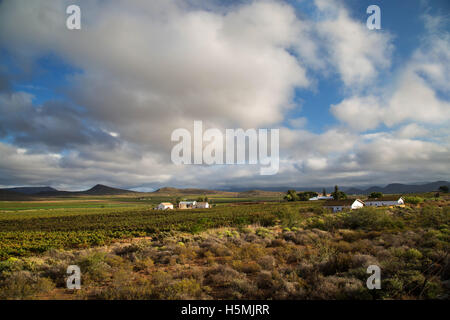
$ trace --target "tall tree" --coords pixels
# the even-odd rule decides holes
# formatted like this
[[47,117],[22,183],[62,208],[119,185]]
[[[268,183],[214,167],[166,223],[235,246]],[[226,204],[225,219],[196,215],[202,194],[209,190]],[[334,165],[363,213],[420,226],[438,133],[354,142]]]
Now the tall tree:
[[284,198],[285,200],[290,201],[295,201],[299,200],[299,198],[295,190],[288,190],[286,196]]
[[347,196],[344,192],[340,191],[337,185],[336,185],[334,189],[334,192],[331,194],[334,200],[339,200],[348,198],[347,197]]
[[380,192],[372,192],[369,196],[368,198],[373,199],[380,198],[384,195]]

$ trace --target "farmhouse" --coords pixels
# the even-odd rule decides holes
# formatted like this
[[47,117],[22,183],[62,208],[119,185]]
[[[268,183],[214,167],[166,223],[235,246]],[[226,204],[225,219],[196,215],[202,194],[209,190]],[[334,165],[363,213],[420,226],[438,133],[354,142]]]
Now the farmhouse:
[[339,212],[343,210],[344,209],[352,209],[350,210],[362,208],[364,206],[364,202],[358,199],[346,199],[344,200],[329,200],[325,202],[323,206],[326,208],[332,209],[333,212]]
[[173,210],[173,208],[174,208],[172,203],[166,202],[162,202],[164,203],[160,203],[157,208],[159,210]]
[[309,198],[309,201],[322,200],[331,200],[334,198],[331,196],[317,196],[315,197]]
[[180,201],[178,205],[178,208],[181,209],[191,209],[196,207],[197,201]]
[[400,206],[404,205],[404,200],[402,197],[396,196],[386,196],[381,198],[369,199],[365,200],[365,205],[369,206],[373,206],[377,207],[382,206]]
[[196,206],[194,207],[199,208],[209,208],[210,206],[208,202],[197,202]]

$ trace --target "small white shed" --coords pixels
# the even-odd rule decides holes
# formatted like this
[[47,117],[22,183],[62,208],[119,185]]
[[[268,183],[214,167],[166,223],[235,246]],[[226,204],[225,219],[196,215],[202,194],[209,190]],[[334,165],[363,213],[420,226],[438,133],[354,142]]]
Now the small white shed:
[[173,204],[168,202],[162,202],[164,203],[160,203],[157,208],[159,210],[173,210]]
[[404,205],[404,200],[402,197],[394,196],[389,196],[385,197],[371,199],[367,199],[364,203],[368,206],[373,206],[377,207],[382,206],[399,206]]
[[209,208],[210,206],[208,202],[197,202],[195,207],[198,208]]
[[196,207],[197,201],[180,201],[178,207],[180,209],[191,209]]
[[344,209],[350,209],[352,210],[361,208],[364,206],[364,202],[358,199],[347,199],[343,200],[330,200],[325,202],[323,206],[326,208],[332,209],[333,212],[339,212],[343,210]]

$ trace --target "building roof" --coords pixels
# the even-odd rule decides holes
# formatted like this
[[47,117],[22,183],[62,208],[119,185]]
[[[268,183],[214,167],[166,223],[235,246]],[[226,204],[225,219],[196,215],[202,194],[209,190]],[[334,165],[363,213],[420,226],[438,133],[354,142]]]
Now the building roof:
[[329,200],[325,201],[324,206],[350,206],[356,201],[360,201],[358,202],[364,203],[364,202],[358,199],[345,199],[343,200]]
[[197,202],[197,205],[204,205],[208,204],[208,202]]
[[397,201],[403,197],[397,196],[384,196],[380,198],[370,198],[364,201],[367,201],[365,202],[378,201]]
[[179,204],[191,204],[198,203],[196,201],[180,201]]
[[329,196],[317,196],[315,197],[314,197],[308,199],[312,201],[315,200],[326,200],[333,199],[333,197]]
[[160,205],[166,205],[164,206],[172,205],[174,204],[167,202],[162,202],[164,203],[160,203]]

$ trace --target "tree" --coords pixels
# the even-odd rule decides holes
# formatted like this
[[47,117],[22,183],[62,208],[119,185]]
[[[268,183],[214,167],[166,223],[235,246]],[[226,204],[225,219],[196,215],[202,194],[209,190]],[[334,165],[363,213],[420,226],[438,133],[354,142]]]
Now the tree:
[[196,201],[199,202],[208,202],[208,197],[206,196],[199,196]]
[[326,196],[327,194],[326,190],[327,189],[323,188],[322,193],[323,196]]
[[299,200],[299,198],[295,190],[288,190],[288,191],[285,197],[284,198],[285,200],[290,201],[295,201]]
[[384,195],[380,192],[372,192],[369,196],[370,199],[373,199],[380,198]]
[[449,187],[446,185],[441,186],[439,187],[439,191],[443,192],[444,193],[448,193],[449,191]]
[[337,185],[336,185],[334,189],[334,192],[331,194],[334,200],[339,200],[348,198],[347,197],[347,196],[344,192],[340,191]]
[[301,192],[297,194],[299,200],[302,201],[306,201],[313,197],[317,197],[318,195],[318,193],[317,192],[309,191],[304,191],[306,192]]

